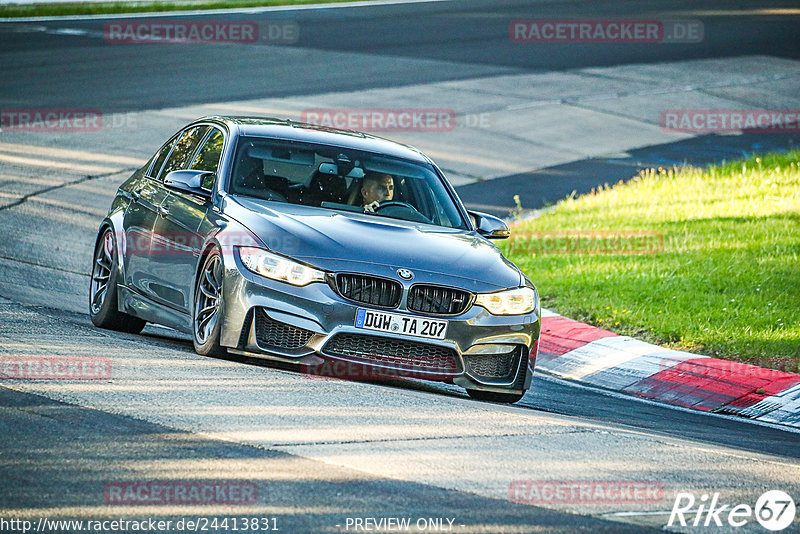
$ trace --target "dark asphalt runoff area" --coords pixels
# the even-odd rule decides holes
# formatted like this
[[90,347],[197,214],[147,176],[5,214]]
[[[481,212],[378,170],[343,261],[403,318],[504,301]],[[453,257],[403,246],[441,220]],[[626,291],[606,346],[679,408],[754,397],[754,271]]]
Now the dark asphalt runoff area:
[[[495,75],[758,54],[789,58],[800,58],[800,13],[790,0],[693,2],[681,1],[637,2],[633,1],[551,2],[466,0],[454,2],[437,2],[284,12],[172,16],[168,19],[252,21],[262,25],[292,21],[299,25],[298,41],[284,47],[214,45],[183,47],[172,44],[119,45],[93,37],[35,30],[53,23],[0,23],[0,47],[4,74],[0,79],[0,108],[53,107],[99,110],[103,113],[126,112],[212,102],[384,88]],[[469,207],[505,217],[515,206],[512,198],[518,194],[524,209],[537,209],[553,203],[574,191],[580,195],[599,185],[633,177],[641,167],[689,163],[702,165],[775,149],[785,150],[800,145],[800,133],[735,136],[712,134],[685,141],[640,150],[626,158],[608,159],[595,158],[458,188],[459,194]],[[582,18],[684,20],[701,20],[704,29],[701,43],[629,44],[526,44],[522,46],[509,40],[509,21],[520,19],[578,19]],[[110,19],[100,18],[56,24],[101,35]],[[331,52],[350,53],[345,57],[329,58]]]
[[633,178],[644,168],[670,168],[683,165],[702,166],[749,157],[756,154],[797,149],[800,145],[800,133],[755,134],[744,133],[735,135],[707,134],[676,142],[650,146],[629,151],[623,155],[599,158],[592,158],[457,187],[458,195],[468,208],[482,211],[501,217],[508,217],[515,208],[514,196],[518,196],[523,209],[542,209],[568,196],[586,194],[600,185],[613,184]]
[[[495,75],[692,59],[763,55],[797,59],[800,55],[800,12],[795,1],[654,1],[542,2],[468,0],[235,15],[204,15],[210,20],[296,21],[302,29],[299,41],[289,46],[165,45],[119,46],[94,37],[41,31],[53,22],[0,22],[0,108],[93,108],[106,113],[140,111],[204,103],[392,87]],[[207,479],[232,481],[257,479],[265,515],[276,518],[281,532],[344,532],[339,524],[347,517],[456,517],[468,532],[647,532],[646,527],[532,506],[367,473],[267,448],[231,442],[5,387],[0,382],[0,510],[36,509],[69,517],[115,514],[102,497],[107,481],[164,476],[190,478],[209,469]],[[782,459],[794,465],[800,456],[800,434],[738,420],[673,409],[576,386],[538,374],[525,398],[511,411],[552,414],[633,434],[691,443],[702,449],[719,447]],[[759,151],[797,147],[797,134],[747,135],[713,135],[632,151],[625,156],[591,159],[463,186],[458,191],[468,205],[505,216],[511,191],[520,194],[524,208],[543,207],[574,191],[581,193],[603,183],[632,177],[641,166],[715,162]],[[31,243],[8,238],[34,226],[22,201],[19,218],[10,218],[8,206],[0,207],[0,240],[6,240],[0,258],[0,304],[29,318],[25,326],[49,341],[53,327],[77,338],[93,330],[87,315],[76,313],[72,302],[87,298],[72,287],[88,287],[87,269],[92,250],[72,249],[55,235],[58,220],[41,223],[55,234],[42,233],[40,244],[49,250],[39,260],[31,261]],[[699,19],[704,23],[705,39],[699,44],[589,46],[579,44],[517,47],[507,38],[510,19],[622,18]],[[105,332],[105,343],[142,343],[142,350],[192,351],[192,344],[181,337],[150,331],[142,337]],[[388,389],[407,389],[435,399],[466,396],[450,386],[420,382],[381,384]],[[106,19],[60,21],[57,26],[102,33]],[[160,509],[153,513],[163,519],[205,515],[203,510],[176,511]],[[96,212],[91,196],[76,202],[75,213]],[[94,229],[89,223],[81,228],[92,241]],[[264,366],[262,362],[244,361],[238,365]],[[12,325],[0,323],[3,332]]]
[[[283,453],[206,438],[126,417],[57,402],[39,396],[16,392],[0,387],[2,446],[0,509],[31,507],[47,510],[56,506],[65,508],[100,507],[105,506],[104,491],[107,484],[124,480],[129,470],[117,468],[119,464],[137,465],[137,469],[160,463],[189,464],[200,472],[208,462],[220,465],[209,480],[232,483],[253,480],[253,466],[266,475],[257,485],[258,502],[265,503],[273,512],[253,513],[241,506],[231,515],[240,519],[268,517],[280,532],[333,532],[349,518],[380,517],[457,518],[459,524],[481,527],[484,532],[528,532],[532,525],[544,532],[646,532],[650,530],[608,521],[413,483],[379,478],[362,473]],[[225,518],[227,514],[201,508],[181,513],[160,513],[155,516],[159,521],[218,517]],[[131,516],[129,520],[155,517],[149,512]]]
[[[536,72],[602,66],[761,54],[791,58],[800,57],[800,17],[795,0],[725,0],[701,2],[665,0],[650,2],[603,0],[590,2],[562,1],[465,0],[338,9],[332,4],[330,9],[253,14],[189,16],[199,20],[296,21],[300,29],[298,41],[282,50],[275,47],[212,45],[185,47],[168,44],[126,46],[91,37],[35,31],[35,27],[49,23],[0,23],[0,50],[3,54],[3,75],[0,79],[0,107],[18,106],[97,108],[105,113],[151,109],[199,103],[393,87],[506,73]],[[509,22],[518,19],[695,19],[703,22],[704,34],[702,43],[629,44],[525,44],[523,48],[509,39]],[[57,25],[102,32],[107,18]],[[352,52],[352,57],[331,62],[326,52]]]

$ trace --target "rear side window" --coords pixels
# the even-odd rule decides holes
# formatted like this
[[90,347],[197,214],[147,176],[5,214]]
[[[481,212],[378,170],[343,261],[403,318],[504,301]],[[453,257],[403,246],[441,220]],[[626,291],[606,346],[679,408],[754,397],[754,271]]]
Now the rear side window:
[[177,133],[166,143],[160,149],[153,158],[155,160],[152,166],[151,166],[147,175],[150,177],[155,177],[157,176],[173,145],[178,137]]
[[161,182],[169,172],[188,168],[190,160],[195,153],[197,146],[206,134],[210,127],[208,126],[199,126],[186,131],[180,138],[175,145],[158,177]]

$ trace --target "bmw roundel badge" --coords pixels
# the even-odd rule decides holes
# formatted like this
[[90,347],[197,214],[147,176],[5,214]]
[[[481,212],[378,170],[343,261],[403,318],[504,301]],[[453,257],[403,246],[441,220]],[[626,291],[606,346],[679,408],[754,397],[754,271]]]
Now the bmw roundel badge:
[[404,280],[410,280],[414,278],[414,273],[408,269],[407,269],[402,268],[397,270],[397,273],[400,278]]

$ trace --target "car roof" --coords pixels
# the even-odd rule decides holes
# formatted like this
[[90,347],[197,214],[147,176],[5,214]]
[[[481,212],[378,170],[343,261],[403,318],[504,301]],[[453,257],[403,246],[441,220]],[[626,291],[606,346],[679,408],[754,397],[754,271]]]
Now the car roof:
[[283,119],[260,117],[230,116],[208,116],[193,122],[216,122],[224,124],[234,135],[241,135],[281,139],[327,145],[366,151],[426,163],[433,163],[430,159],[416,148],[362,132],[332,128]]

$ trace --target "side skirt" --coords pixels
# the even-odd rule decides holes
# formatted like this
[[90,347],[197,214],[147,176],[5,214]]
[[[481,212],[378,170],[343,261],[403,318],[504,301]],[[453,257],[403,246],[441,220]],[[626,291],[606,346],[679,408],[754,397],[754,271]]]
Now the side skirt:
[[192,334],[192,324],[191,317],[187,314],[172,309],[157,303],[133,291],[126,286],[118,285],[118,306],[119,310],[147,321],[153,323],[167,326],[188,334]]

